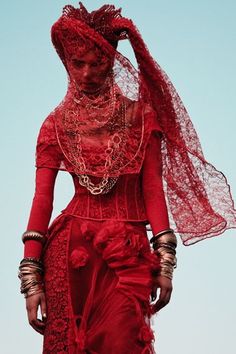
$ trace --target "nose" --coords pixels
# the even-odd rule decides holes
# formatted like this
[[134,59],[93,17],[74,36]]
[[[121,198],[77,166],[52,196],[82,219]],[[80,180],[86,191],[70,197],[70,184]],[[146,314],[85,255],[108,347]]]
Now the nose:
[[87,63],[84,67],[83,74],[83,79],[87,79],[87,80],[91,78],[92,74],[92,72],[91,68]]

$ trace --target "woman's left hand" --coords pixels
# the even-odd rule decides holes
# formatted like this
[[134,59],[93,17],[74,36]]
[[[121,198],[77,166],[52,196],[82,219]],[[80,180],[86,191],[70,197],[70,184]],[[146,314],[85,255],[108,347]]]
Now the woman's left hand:
[[151,295],[152,301],[155,301],[157,297],[157,289],[160,288],[160,292],[158,300],[152,306],[153,313],[155,313],[168,304],[170,300],[173,287],[172,284],[172,280],[167,277],[163,276],[158,276],[155,278],[155,282],[152,289]]

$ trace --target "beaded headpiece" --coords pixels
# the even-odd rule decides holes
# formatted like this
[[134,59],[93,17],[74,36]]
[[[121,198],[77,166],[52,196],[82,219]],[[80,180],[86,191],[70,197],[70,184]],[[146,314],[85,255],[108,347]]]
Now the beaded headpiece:
[[113,23],[116,19],[122,18],[121,13],[121,8],[116,9],[114,5],[104,5],[99,9],[95,11],[89,12],[87,10],[81,2],[79,2],[80,8],[76,8],[71,5],[66,5],[63,9],[63,15],[71,18],[79,20],[85,23],[99,33],[109,42],[116,47],[118,41],[122,39],[126,39],[127,35],[125,31],[114,30]]

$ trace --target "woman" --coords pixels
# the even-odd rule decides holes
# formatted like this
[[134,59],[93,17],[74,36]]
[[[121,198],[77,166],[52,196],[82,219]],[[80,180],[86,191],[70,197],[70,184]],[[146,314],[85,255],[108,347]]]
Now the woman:
[[[166,75],[150,55],[137,29],[131,21],[122,17],[121,10],[107,4],[90,14],[81,3],[79,9],[69,6],[65,7],[62,15],[52,28],[52,41],[67,71],[69,80],[68,90],[64,100],[44,121],[38,137],[36,163],[36,189],[27,229],[22,238],[25,245],[23,259],[20,264],[21,292],[25,295],[29,322],[35,330],[44,335],[43,353],[102,353],[143,354],[154,353],[153,344],[154,336],[150,326],[150,318],[170,301],[173,270],[176,265],[176,238],[173,230],[179,233],[185,245],[192,244],[205,238],[220,234],[228,228],[236,226],[236,214],[225,177],[204,159],[198,138],[187,113],[177,93]],[[48,228],[52,210],[54,184],[59,170],[65,170],[71,174],[75,187],[75,194],[70,203]],[[127,59],[116,50],[118,41],[128,38],[136,56],[138,67],[137,72]],[[153,235],[150,241],[153,246],[151,251],[145,228],[150,223]],[[37,319],[38,306],[41,310],[43,320]],[[156,300],[158,287],[161,295]]]

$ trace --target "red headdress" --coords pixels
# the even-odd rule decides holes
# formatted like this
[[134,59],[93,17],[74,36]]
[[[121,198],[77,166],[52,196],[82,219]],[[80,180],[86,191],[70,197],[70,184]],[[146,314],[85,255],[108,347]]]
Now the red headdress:
[[[225,176],[212,165],[205,160],[198,137],[190,118],[178,94],[166,74],[154,60],[150,54],[140,34],[132,21],[121,16],[121,9],[117,9],[112,5],[105,5],[98,10],[89,13],[80,2],[80,8],[76,9],[72,6],[66,6],[62,15],[52,28],[52,41],[57,51],[68,72],[67,63],[67,58],[75,51],[82,46],[91,44],[97,48],[101,48],[106,55],[114,59],[114,64],[112,72],[113,87],[115,87],[115,96],[123,97],[123,102],[138,102],[138,107],[146,107],[144,112],[141,108],[134,123],[129,117],[126,122],[120,122],[117,127],[113,126],[114,132],[118,132],[118,141],[112,141],[109,147],[116,152],[111,157],[115,162],[110,164],[106,172],[109,177],[115,178],[122,174],[139,172],[141,168],[146,144],[152,129],[162,131],[162,145],[163,179],[168,209],[172,228],[179,233],[185,245],[191,244],[206,238],[223,233],[226,229],[236,227],[236,213],[228,184]],[[107,157],[101,158],[102,163],[97,162],[98,151],[94,150],[94,154],[83,152],[90,164],[85,166],[80,154],[75,154],[81,149],[80,142],[74,138],[81,128],[75,121],[75,101],[76,89],[74,83],[69,79],[68,90],[64,100],[53,113],[56,124],[57,138],[64,157],[64,168],[77,174],[87,174],[102,177],[104,173],[104,163]],[[134,69],[129,60],[116,50],[117,41],[127,38],[130,42],[135,54],[139,70]],[[118,150],[114,150],[114,144],[118,144]],[[123,107],[119,107],[119,115]]]

